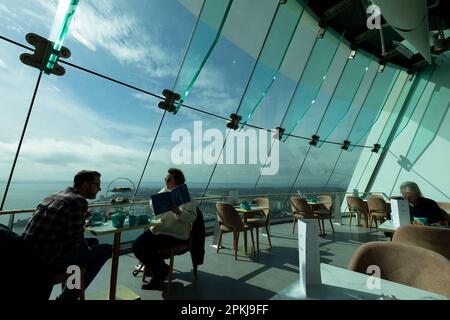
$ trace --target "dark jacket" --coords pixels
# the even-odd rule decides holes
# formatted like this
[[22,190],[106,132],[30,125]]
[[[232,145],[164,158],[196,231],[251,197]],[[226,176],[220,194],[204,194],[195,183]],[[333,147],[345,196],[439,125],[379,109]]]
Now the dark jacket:
[[0,224],[0,282],[1,286],[0,295],[0,299],[13,300],[11,299],[30,300],[35,301],[46,300],[49,298],[52,288],[51,278],[47,270],[37,257],[34,256],[27,246],[25,240],[20,236],[11,231],[5,226]]
[[440,221],[447,221],[446,212],[441,209],[435,201],[424,197],[419,197],[418,201],[417,201],[416,205],[409,207],[410,211],[411,221],[414,217],[427,218],[428,223],[436,223]]
[[203,264],[204,260],[205,248],[205,227],[203,215],[200,209],[197,206],[197,217],[192,226],[192,245],[191,254],[192,262],[196,270],[196,266]]

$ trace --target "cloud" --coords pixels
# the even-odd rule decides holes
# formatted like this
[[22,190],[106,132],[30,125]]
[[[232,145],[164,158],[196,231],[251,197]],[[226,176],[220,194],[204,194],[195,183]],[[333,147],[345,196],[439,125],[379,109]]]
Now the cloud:
[[73,31],[72,34],[73,37],[85,46],[90,50],[95,52],[96,50],[96,48],[94,44],[89,41],[76,31]]
[[128,13],[130,8],[122,8],[117,2],[105,1],[96,1],[91,3],[81,2],[71,26],[71,32],[73,37],[89,49],[93,51],[98,48],[105,50],[118,60],[122,64],[135,66],[155,77],[175,76],[178,66],[173,55],[169,50],[161,47],[161,33],[157,33],[154,29],[144,27],[146,22],[138,19],[136,14]]

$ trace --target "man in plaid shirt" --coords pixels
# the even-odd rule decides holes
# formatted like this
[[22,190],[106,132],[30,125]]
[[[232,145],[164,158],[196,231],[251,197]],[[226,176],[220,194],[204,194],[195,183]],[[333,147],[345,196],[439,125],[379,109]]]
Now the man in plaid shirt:
[[[65,190],[51,195],[46,198],[40,203],[26,227],[23,236],[28,246],[48,267],[51,272],[57,273],[66,272],[68,266],[76,265],[85,269],[84,279],[85,289],[89,285],[104,264],[112,255],[112,245],[104,244],[99,245],[97,240],[93,239],[88,244],[84,237],[84,227],[88,206],[87,199],[95,199],[96,195],[100,190],[100,172],[82,170],[75,175],[73,187],[69,187]],[[62,300],[74,300],[79,296],[78,290],[65,287],[62,293],[58,298]]]

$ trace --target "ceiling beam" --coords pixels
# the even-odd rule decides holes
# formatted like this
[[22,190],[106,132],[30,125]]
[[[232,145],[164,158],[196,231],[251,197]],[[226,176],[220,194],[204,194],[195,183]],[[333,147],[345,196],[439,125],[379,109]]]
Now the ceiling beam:
[[353,43],[357,45],[358,45],[365,42],[373,37],[377,36],[379,34],[379,30],[375,29],[372,30],[368,29],[368,30],[355,37],[353,41],[351,42]]
[[346,11],[356,5],[356,0],[343,0],[337,4],[326,11],[324,13],[322,19],[323,22],[327,22],[331,20],[335,17]]

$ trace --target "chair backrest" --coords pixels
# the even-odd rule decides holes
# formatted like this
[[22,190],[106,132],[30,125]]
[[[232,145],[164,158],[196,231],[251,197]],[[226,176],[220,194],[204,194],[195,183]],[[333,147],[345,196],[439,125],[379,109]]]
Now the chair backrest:
[[377,266],[380,268],[381,278],[387,280],[413,287],[445,295],[450,297],[450,261],[443,256],[433,251],[423,248],[405,244],[381,241],[365,243],[358,248],[353,255],[348,266],[349,270],[367,274],[369,266]]
[[312,217],[314,216],[313,212],[311,208],[308,204],[306,200],[301,198],[297,196],[292,196],[291,198],[290,196],[291,208],[292,214],[300,214],[305,216],[306,217]]
[[398,243],[402,243],[420,247],[432,250],[444,256],[448,259],[450,259],[450,229],[446,228],[432,227],[428,226],[412,225],[403,225],[398,228],[395,232],[392,241]]
[[367,213],[367,206],[361,198],[354,196],[349,196],[351,195],[347,196],[347,202],[349,209],[358,211],[363,213]]
[[237,212],[231,204],[226,202],[216,202],[217,218],[219,225],[223,225],[235,231],[244,231],[245,227]]
[[376,196],[370,195],[367,200],[367,204],[368,206],[369,212],[380,212],[384,214],[385,215],[387,215],[388,206],[387,205],[383,198],[381,198],[378,196]]
[[332,213],[332,205],[333,207],[332,197],[329,195],[318,195],[317,198],[318,202],[322,202],[324,203],[320,204],[321,207],[326,209]]
[[[267,198],[256,198],[252,200],[253,205],[254,204],[257,204],[262,207],[270,207],[269,199]],[[260,211],[262,215],[264,215],[266,219],[267,220],[269,216],[270,210],[271,209],[265,209]]]

